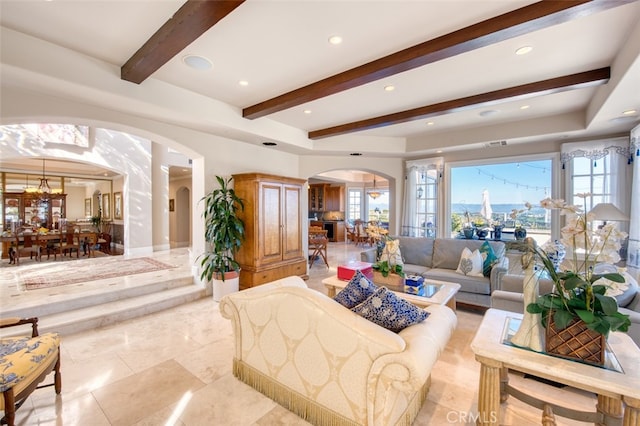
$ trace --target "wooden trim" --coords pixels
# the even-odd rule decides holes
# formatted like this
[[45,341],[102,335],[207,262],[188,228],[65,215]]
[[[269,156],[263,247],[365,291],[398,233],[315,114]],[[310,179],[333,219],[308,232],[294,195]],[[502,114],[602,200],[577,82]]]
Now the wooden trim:
[[408,48],[313,83],[243,109],[243,117],[253,119],[261,117],[363,85],[377,80],[484,47],[525,34],[629,3],[634,0],[609,1],[605,0],[575,0],[555,1],[538,2],[489,19]]
[[246,0],[189,0],[132,56],[121,68],[121,79],[138,84],[142,82],[200,36],[242,4]]
[[610,66],[599,69],[550,79],[485,93],[457,99],[376,117],[309,132],[309,139],[318,139],[407,122],[465,110],[485,105],[491,105],[516,99],[524,99],[604,84],[610,79]]

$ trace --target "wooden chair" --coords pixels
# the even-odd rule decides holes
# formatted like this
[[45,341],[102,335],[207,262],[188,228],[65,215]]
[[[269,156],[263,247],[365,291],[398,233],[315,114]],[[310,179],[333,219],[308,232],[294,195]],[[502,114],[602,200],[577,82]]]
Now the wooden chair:
[[16,236],[15,260],[18,266],[19,264],[21,255],[27,253],[30,255],[30,259],[33,259],[33,255],[35,254],[37,262],[41,260],[41,248],[38,242],[37,235],[23,234],[22,237]]
[[60,234],[49,234],[45,235],[38,235],[38,241],[40,245],[40,250],[41,256],[45,251],[47,255],[47,259],[49,259],[51,254],[54,254],[54,260],[57,260],[57,256],[59,253],[62,257],[62,249],[61,245],[63,236]]
[[111,245],[111,241],[112,239],[110,234],[106,233],[103,232],[98,235],[98,238],[97,243],[100,251],[106,254],[111,254],[111,250],[110,249]]
[[355,244],[356,246],[360,244],[365,245],[372,245],[371,237],[367,233],[362,220],[356,220],[354,225],[355,229]]
[[345,224],[345,228],[346,232],[347,242],[356,242],[356,237],[355,226],[352,226],[348,224]]
[[68,252],[70,257],[75,249],[76,252],[76,257],[79,258],[79,254],[81,246],[79,238],[79,234],[72,232],[67,232],[64,236],[64,240],[62,246],[62,253],[64,257]]
[[323,259],[326,266],[329,267],[327,256],[328,236],[327,238],[328,231],[318,227],[310,227],[309,232],[309,253],[312,253],[309,257],[309,265],[313,266],[314,261],[319,258]]
[[[31,324],[31,336],[7,337],[0,341],[0,351],[2,355],[0,359],[0,369],[3,373],[0,387],[3,396],[0,400],[0,410],[4,410],[4,416],[0,423],[14,426],[16,410],[22,405],[34,390],[45,387],[53,386],[57,395],[61,393],[60,353],[59,346],[59,336],[55,333],[38,334],[37,325],[38,317],[24,319],[16,318],[0,319],[0,328],[20,326]],[[52,372],[54,372],[54,383],[43,385],[39,384]]]

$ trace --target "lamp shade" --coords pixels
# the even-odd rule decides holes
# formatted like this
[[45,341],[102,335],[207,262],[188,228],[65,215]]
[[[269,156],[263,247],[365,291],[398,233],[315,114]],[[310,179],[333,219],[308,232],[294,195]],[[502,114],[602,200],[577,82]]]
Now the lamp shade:
[[605,221],[628,221],[629,217],[624,214],[621,210],[611,203],[598,203],[589,213],[593,215],[595,219]]

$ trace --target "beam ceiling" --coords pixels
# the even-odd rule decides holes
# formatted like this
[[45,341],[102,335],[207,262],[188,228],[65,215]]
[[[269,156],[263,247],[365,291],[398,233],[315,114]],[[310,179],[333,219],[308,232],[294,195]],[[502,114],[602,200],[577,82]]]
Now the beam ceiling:
[[139,84],[161,67],[172,58],[245,1],[246,0],[189,0],[121,67],[121,79]]
[[261,117],[344,91],[409,70],[416,68],[525,34],[625,4],[633,0],[612,1],[602,0],[569,0],[565,1],[541,1],[492,18],[431,40],[422,43],[359,66],[243,109],[243,117],[253,119]]
[[444,114],[460,111],[485,105],[491,105],[516,99],[525,99],[537,96],[556,93],[604,84],[610,79],[610,67],[598,69],[521,85],[439,103],[367,119],[309,132],[309,139],[317,139],[397,124],[420,119],[424,119]]

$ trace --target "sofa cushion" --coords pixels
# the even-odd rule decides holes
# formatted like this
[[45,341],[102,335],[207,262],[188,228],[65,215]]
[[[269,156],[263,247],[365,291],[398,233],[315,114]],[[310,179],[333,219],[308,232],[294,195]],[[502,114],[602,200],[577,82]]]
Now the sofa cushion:
[[403,267],[403,272],[407,275],[422,275],[430,269],[431,268],[420,265],[405,263]]
[[482,256],[483,260],[483,274],[485,277],[489,277],[491,273],[491,269],[498,260],[492,247],[487,240],[481,246],[479,250]]
[[455,272],[467,276],[483,276],[483,260],[482,256],[478,250],[474,250],[473,252],[469,249],[465,247],[462,251],[459,262],[457,268]]
[[434,240],[429,238],[405,237],[398,237],[400,243],[400,247],[405,264],[409,264],[418,265],[426,267],[432,267],[432,257]]
[[350,309],[364,301],[376,291],[377,287],[359,270],[357,270],[349,282],[334,298],[335,301]]
[[455,272],[455,270],[437,268],[433,268],[422,275],[427,279],[432,279],[454,283],[458,283],[461,285],[460,292],[476,293],[477,294],[489,295],[491,292],[490,279],[483,276],[475,277],[462,275]]
[[[480,248],[485,241],[460,239],[440,238],[436,238],[433,244],[433,253],[432,268],[438,268],[449,269],[456,270],[461,251],[466,247],[472,251]],[[503,242],[487,241],[493,249],[495,254],[498,259],[504,258],[505,250],[505,246]]]
[[423,321],[429,316],[428,312],[397,296],[385,287],[380,287],[370,297],[360,304],[351,309],[366,319],[392,331],[397,333],[409,326]]

